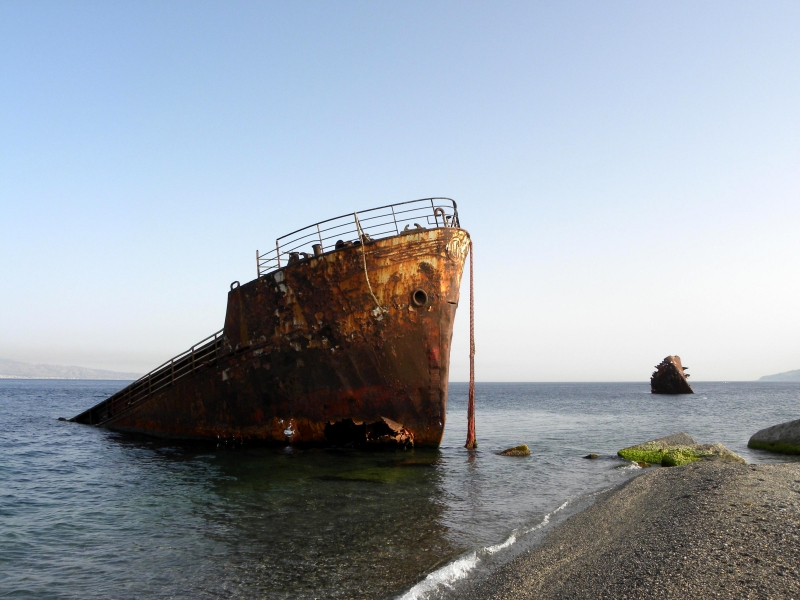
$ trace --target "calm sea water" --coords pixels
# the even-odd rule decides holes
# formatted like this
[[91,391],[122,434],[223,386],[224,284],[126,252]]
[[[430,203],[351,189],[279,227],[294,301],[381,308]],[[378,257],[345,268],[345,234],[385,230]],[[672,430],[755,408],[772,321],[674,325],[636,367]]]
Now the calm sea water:
[[[614,457],[618,448],[684,430],[702,442],[720,441],[753,463],[787,459],[745,448],[749,436],[760,428],[800,417],[800,383],[695,383],[695,396],[651,396],[648,384],[478,384],[477,391],[478,452],[470,453],[462,448],[466,430],[466,385],[452,384],[445,440],[440,450],[368,453],[346,450],[308,450],[195,446],[129,438],[100,429],[55,420],[76,414],[122,387],[124,382],[0,380],[0,595],[4,598],[431,598],[446,595],[453,580],[473,574],[480,563],[513,550],[516,543],[566,502],[619,483],[641,471]],[[500,457],[498,450],[527,442],[533,455],[526,458]],[[599,461],[581,459],[589,451],[602,455]]]

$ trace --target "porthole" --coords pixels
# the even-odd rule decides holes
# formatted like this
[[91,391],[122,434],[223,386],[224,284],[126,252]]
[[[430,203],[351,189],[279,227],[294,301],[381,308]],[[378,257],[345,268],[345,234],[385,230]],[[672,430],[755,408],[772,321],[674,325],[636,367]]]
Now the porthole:
[[419,307],[425,306],[428,301],[428,295],[423,289],[419,288],[412,293],[412,300],[413,304]]

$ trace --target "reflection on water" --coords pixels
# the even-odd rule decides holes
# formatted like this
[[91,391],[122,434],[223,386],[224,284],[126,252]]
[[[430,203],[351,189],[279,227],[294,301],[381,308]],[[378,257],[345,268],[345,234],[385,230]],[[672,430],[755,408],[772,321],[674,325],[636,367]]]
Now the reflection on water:
[[[795,418],[800,386],[789,384],[694,384],[698,394],[692,397],[653,397],[645,384],[486,384],[478,386],[478,452],[464,451],[466,385],[452,384],[445,441],[439,451],[390,451],[373,453],[327,449],[218,448],[135,439],[95,428],[57,421],[99,401],[123,385],[117,382],[32,381],[0,380],[0,597],[35,598],[390,598],[401,594],[432,571],[481,547],[499,546],[568,500],[623,481],[636,473],[614,455],[620,447],[683,430],[703,441],[720,441],[752,461],[785,459],[745,448],[748,436],[760,427]],[[533,455],[526,458],[500,457],[499,449],[527,442]],[[599,461],[581,459],[589,451],[601,454]]]
[[110,392],[108,382],[2,382],[2,479],[5,483],[0,503],[0,595],[14,591],[21,597],[139,598],[144,596],[194,598],[239,597],[243,598],[388,597],[400,593],[432,568],[460,552],[448,539],[443,514],[446,503],[441,484],[441,453],[437,450],[366,452],[330,449],[221,448],[159,442],[56,421],[53,417],[76,412],[73,405]]
[[225,564],[210,565],[200,581],[194,583],[198,591],[214,589],[221,577],[228,593],[233,585],[247,597],[258,596],[274,598],[319,597],[322,590],[329,597],[384,597],[401,592],[411,582],[423,575],[435,562],[452,557],[457,551],[448,540],[442,518],[444,504],[437,463],[440,458],[438,450],[368,454],[351,451],[295,450],[288,451],[252,450],[219,453],[214,464],[217,470],[212,482],[213,503],[198,510],[206,525],[206,538],[214,546],[225,550]]

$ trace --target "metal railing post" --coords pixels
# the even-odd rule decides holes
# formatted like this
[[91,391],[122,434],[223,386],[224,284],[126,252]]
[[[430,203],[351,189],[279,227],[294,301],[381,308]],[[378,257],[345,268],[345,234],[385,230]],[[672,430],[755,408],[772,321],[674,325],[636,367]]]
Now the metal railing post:
[[278,268],[281,268],[280,258],[280,254],[279,245],[278,241],[276,239],[276,252]]
[[399,236],[399,228],[396,220],[396,216],[394,211],[393,206],[390,206],[396,231]]
[[256,252],[257,272],[257,277],[260,278],[260,267],[259,252],[257,248]]
[[317,223],[316,226],[320,243],[321,250],[324,252],[324,246],[319,225],[319,223]]

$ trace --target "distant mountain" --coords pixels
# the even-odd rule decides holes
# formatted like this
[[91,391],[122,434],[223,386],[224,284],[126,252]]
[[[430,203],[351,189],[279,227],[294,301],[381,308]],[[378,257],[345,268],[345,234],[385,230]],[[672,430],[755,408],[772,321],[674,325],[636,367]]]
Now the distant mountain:
[[16,361],[0,359],[0,379],[16,378],[33,379],[83,379],[106,380],[134,380],[139,378],[140,374],[125,372],[118,372],[74,366],[66,366],[39,364],[32,364]]
[[800,369],[772,375],[762,376],[758,381],[770,381],[774,382],[791,381],[796,381],[800,382]]

